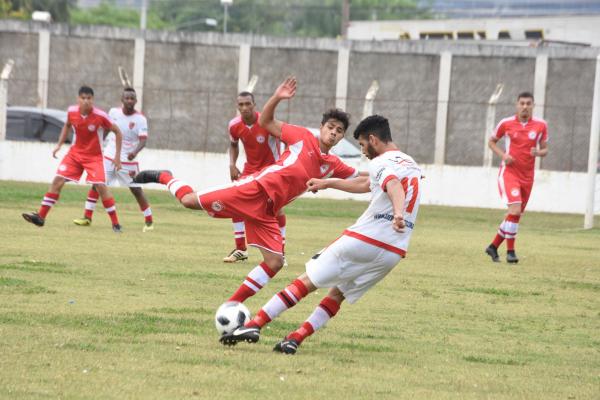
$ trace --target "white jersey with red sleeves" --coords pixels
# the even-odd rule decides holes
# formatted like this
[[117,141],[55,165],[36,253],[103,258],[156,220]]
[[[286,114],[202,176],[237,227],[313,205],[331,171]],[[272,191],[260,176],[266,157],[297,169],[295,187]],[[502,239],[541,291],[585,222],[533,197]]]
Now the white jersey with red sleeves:
[[[343,233],[404,256],[407,250],[409,242],[415,223],[420,201],[420,194],[419,185],[421,177],[421,169],[411,157],[398,150],[385,152],[371,161],[369,167],[370,185],[372,196],[369,206],[356,222]],[[399,179],[403,186],[405,195],[404,211],[403,215],[406,225],[404,233],[396,232],[392,226],[393,217],[394,213],[392,203],[386,192],[386,185],[392,179]]]
[[345,164],[335,155],[321,153],[318,140],[310,131],[303,127],[283,123],[281,139],[287,146],[280,159],[274,164],[252,175],[257,181],[273,202],[273,208],[275,212],[306,191],[308,180],[312,178],[340,178],[344,179],[357,176],[359,174],[356,169]]
[[542,142],[548,142],[547,124],[544,120],[532,117],[526,123],[522,123],[516,115],[501,120],[493,133],[493,137],[497,139],[505,138],[505,152],[513,158],[514,162],[508,165],[502,162],[501,171],[515,174],[518,178],[524,181],[534,181],[535,156],[531,155],[531,149],[536,147]]
[[81,115],[80,110],[78,105],[69,106],[67,117],[69,122],[72,126],[74,134],[72,144],[69,152],[85,157],[102,157],[102,137],[103,131],[111,128],[112,124],[107,114],[103,111],[95,107],[93,107],[89,114],[85,116]]
[[255,123],[251,125],[246,125],[240,115],[229,122],[229,130],[230,140],[235,143],[241,140],[243,144],[246,155],[246,162],[243,169],[242,175],[248,175],[256,172],[278,160],[280,156],[280,140],[270,135],[266,129],[259,125],[258,120],[260,115],[257,111],[255,114]]
[[[141,113],[137,111],[130,115],[126,115],[121,108],[110,108],[109,116],[114,123],[118,126],[121,131],[123,136],[122,141],[120,161],[125,162],[129,162],[127,156],[137,148],[141,137],[147,138],[148,134],[148,126],[146,117]],[[116,136],[112,133],[107,136],[104,152],[105,157],[114,160],[116,151]]]

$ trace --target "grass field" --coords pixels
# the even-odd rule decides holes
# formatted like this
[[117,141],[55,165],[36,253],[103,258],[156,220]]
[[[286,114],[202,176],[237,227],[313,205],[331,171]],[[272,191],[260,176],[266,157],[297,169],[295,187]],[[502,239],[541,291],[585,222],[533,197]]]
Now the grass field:
[[[232,248],[231,223],[181,208],[166,192],[149,191],[157,230],[142,234],[143,219],[131,195],[123,190],[115,190],[124,234],[114,234],[104,210],[98,210],[91,228],[76,227],[70,220],[81,216],[86,190],[83,186],[67,186],[43,229],[23,222],[20,213],[36,209],[47,185],[0,182],[0,398],[222,399],[275,398],[296,399],[600,399],[600,230],[581,231],[582,216],[530,213],[523,216],[517,246],[521,262],[515,266],[491,263],[483,253],[501,217],[502,211],[433,207],[421,208],[407,259],[354,306],[346,304],[326,328],[306,340],[295,357],[272,353],[273,344],[307,317],[325,293],[313,294],[264,330],[259,344],[225,348],[219,344],[213,321],[214,311],[233,291],[259,259],[257,251],[252,250],[250,262],[228,266],[219,260]],[[306,259],[341,233],[364,210],[365,202],[300,200],[288,207],[288,266],[262,291],[246,303],[253,312],[303,270]]]

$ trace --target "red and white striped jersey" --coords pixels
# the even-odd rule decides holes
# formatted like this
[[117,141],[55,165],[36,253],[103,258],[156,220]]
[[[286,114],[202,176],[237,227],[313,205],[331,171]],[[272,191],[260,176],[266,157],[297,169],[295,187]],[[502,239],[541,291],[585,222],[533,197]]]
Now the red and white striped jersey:
[[266,129],[259,125],[258,120],[260,115],[257,111],[255,114],[255,123],[249,126],[245,124],[240,115],[229,122],[229,130],[230,140],[235,143],[241,140],[243,144],[246,155],[246,162],[243,169],[242,175],[249,175],[256,172],[278,160],[280,156],[280,140],[270,135]]
[[[131,115],[126,115],[121,108],[114,107],[109,110],[109,116],[114,123],[118,126],[122,133],[121,162],[128,162],[128,154],[134,151],[138,146],[140,137],[148,137],[148,126],[146,117],[142,113],[137,111]],[[114,159],[116,151],[116,137],[112,132],[106,139],[104,154],[107,158]]]
[[505,137],[505,152],[513,158],[514,162],[508,165],[502,162],[501,169],[514,174],[524,181],[533,181],[534,177],[535,161],[535,157],[531,153],[531,149],[536,147],[542,142],[548,142],[547,124],[544,120],[532,117],[526,123],[522,123],[516,115],[501,120],[494,131],[493,136],[498,139]]
[[[411,157],[398,150],[386,152],[371,160],[369,167],[370,185],[372,196],[369,206],[356,222],[343,233],[353,237],[404,256],[407,250],[412,232],[414,228],[420,201],[420,194],[419,185],[421,177],[421,169]],[[393,217],[394,213],[392,203],[386,192],[386,185],[392,179],[398,179],[402,184],[405,192],[404,215],[403,215],[406,225],[405,231],[401,233],[395,231],[392,226]]]
[[303,127],[283,123],[281,140],[288,145],[280,159],[274,164],[265,168],[253,176],[265,191],[273,203],[273,208],[276,214],[284,206],[306,191],[307,187],[307,181],[312,178],[327,178],[331,177],[344,179],[357,176],[356,169],[347,165],[335,155],[321,153],[318,140],[310,131]]
[[72,144],[69,151],[85,157],[102,157],[102,135],[105,130],[109,130],[113,124],[107,114],[103,111],[95,107],[93,107],[89,114],[85,116],[81,115],[80,110],[78,105],[69,106],[67,117],[69,122],[72,126],[74,134]]

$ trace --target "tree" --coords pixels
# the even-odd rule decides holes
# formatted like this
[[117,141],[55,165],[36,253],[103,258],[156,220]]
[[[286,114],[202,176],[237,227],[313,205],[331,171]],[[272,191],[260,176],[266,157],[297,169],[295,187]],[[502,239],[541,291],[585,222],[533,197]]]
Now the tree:
[[[76,9],[71,12],[70,23],[82,25],[103,25],[134,28],[139,28],[140,24],[140,15],[139,10],[126,8],[117,7],[114,2],[102,1],[99,6],[87,9]],[[151,10],[147,16],[147,27],[150,29],[165,29],[171,26],[162,20],[156,13]]]
[[75,7],[76,0],[0,0],[0,17],[5,18],[30,19],[33,11],[48,11],[52,16],[53,21],[58,22],[68,22],[69,20],[70,11]]

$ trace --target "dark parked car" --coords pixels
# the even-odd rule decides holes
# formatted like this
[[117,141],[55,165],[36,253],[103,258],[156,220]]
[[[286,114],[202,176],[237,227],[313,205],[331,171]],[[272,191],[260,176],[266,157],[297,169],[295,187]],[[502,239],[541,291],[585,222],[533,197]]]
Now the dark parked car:
[[15,106],[7,108],[7,123],[6,140],[26,141],[57,142],[62,128],[67,118],[67,114],[65,111],[53,109],[44,109],[33,107],[20,107]]

